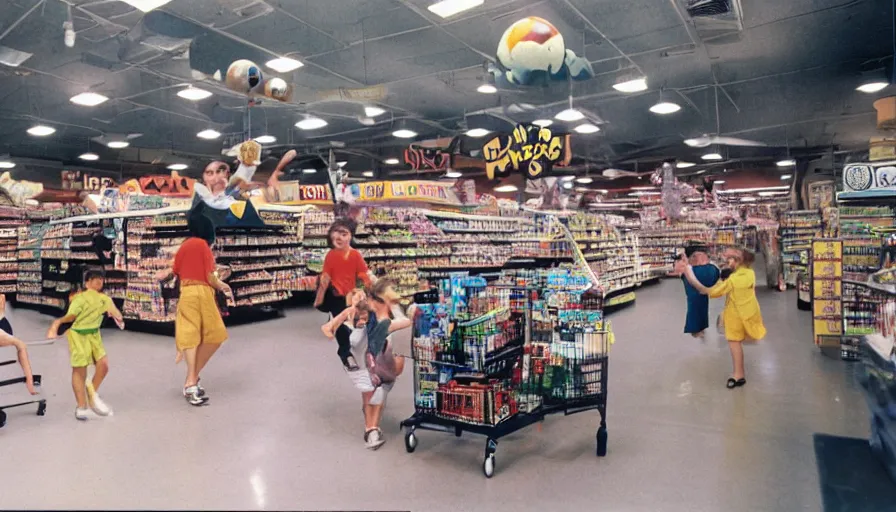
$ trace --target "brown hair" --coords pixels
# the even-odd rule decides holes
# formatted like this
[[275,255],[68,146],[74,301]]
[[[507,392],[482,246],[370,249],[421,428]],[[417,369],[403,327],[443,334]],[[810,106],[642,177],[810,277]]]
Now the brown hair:
[[745,248],[740,250],[742,256],[742,260],[741,265],[746,268],[752,268],[752,266],[755,261],[755,254],[751,251]]
[[371,299],[381,303],[387,303],[396,299],[399,297],[389,296],[393,294],[386,294],[388,289],[395,286],[395,281],[389,278],[381,278],[376,281],[371,288],[369,295]]

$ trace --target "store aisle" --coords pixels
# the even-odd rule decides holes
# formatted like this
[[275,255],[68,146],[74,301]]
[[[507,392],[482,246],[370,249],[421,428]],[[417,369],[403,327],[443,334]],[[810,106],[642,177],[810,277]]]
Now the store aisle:
[[[404,378],[392,394],[384,422],[388,442],[378,453],[364,450],[359,399],[341,369],[333,342],[324,342],[317,329],[324,316],[310,309],[291,311],[287,318],[231,329],[232,339],[212,362],[203,380],[213,401],[209,408],[190,408],[179,395],[183,369],[172,364],[174,352],[172,339],[127,332],[105,332],[112,369],[102,396],[115,408],[115,417],[79,423],[73,418],[66,345],[32,348],[33,367],[43,374],[49,414],[41,419],[27,410],[11,410],[8,425],[0,431],[0,508],[256,509],[527,510],[547,507],[551,510],[698,511],[819,510],[821,506],[812,433],[867,437],[866,410],[853,379],[853,366],[821,356],[812,346],[808,313],[796,311],[794,293],[759,292],[769,338],[747,350],[747,387],[733,391],[724,388],[730,365],[727,349],[714,333],[703,343],[682,334],[685,304],[680,282],[669,280],[639,291],[636,305],[611,315],[618,339],[610,354],[609,455],[601,460],[593,455],[597,413],[549,418],[540,430],[535,426],[500,442],[496,477],[486,481],[480,469],[484,439],[423,432],[416,453],[407,455],[396,425],[412,412],[411,379]],[[17,333],[28,340],[40,337],[51,319],[33,312],[18,309],[10,314]],[[3,350],[0,360],[15,355]]]

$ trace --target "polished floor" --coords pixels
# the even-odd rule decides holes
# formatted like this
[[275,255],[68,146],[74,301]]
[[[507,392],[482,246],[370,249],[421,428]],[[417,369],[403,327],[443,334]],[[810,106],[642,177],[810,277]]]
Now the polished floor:
[[[31,409],[10,410],[8,425],[0,431],[0,509],[259,509],[465,511],[469,510],[756,511],[822,510],[813,444],[813,433],[867,438],[867,412],[854,379],[855,366],[821,356],[811,343],[809,314],[797,310],[794,292],[759,291],[769,337],[747,350],[747,386],[731,392],[724,387],[730,365],[727,348],[713,333],[704,343],[683,335],[684,301],[680,282],[669,280],[639,291],[636,305],[611,315],[618,341],[611,350],[608,457],[594,457],[597,413],[554,418],[503,440],[498,447],[496,476],[489,481],[481,475],[482,438],[422,432],[416,453],[406,454],[397,423],[412,413],[411,381],[405,377],[391,395],[385,418],[387,443],[378,453],[364,450],[359,399],[342,371],[332,342],[325,342],[317,329],[324,316],[310,309],[290,311],[286,318],[231,328],[231,338],[206,370],[203,382],[213,400],[207,408],[191,408],[180,396],[183,367],[173,366],[174,348],[171,338],[108,330],[104,334],[112,368],[102,395],[116,409],[113,417],[80,423],[74,420],[66,344],[32,348],[34,368],[45,376],[43,391],[49,405],[46,417],[37,417]],[[32,311],[14,310],[8,315],[23,339],[39,339],[50,319]],[[13,352],[0,352],[0,359],[9,359]]]

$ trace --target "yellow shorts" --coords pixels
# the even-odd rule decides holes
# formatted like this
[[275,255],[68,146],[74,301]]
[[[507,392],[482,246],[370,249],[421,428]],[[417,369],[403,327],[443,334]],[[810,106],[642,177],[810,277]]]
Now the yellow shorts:
[[70,328],[67,332],[67,337],[69,344],[72,368],[80,368],[90,366],[106,356],[106,352],[104,348],[99,330],[95,332],[87,334],[81,334]]
[[217,306],[214,289],[206,285],[182,285],[177,307],[175,329],[175,337],[177,349],[182,350],[195,348],[202,344],[220,344],[227,340],[228,336],[224,323]]
[[766,331],[760,316],[753,317],[745,321],[735,312],[724,312],[723,316],[725,335],[727,341],[736,342],[741,342],[746,340],[755,341],[763,339],[766,335]]

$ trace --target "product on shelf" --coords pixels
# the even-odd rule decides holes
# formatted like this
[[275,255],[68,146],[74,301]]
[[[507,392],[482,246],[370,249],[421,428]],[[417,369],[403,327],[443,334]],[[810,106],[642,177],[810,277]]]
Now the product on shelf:
[[823,237],[823,226],[821,214],[818,210],[801,210],[784,212],[779,226],[784,282],[795,287],[798,273],[807,273],[809,253],[811,249],[811,243],[813,239]]

